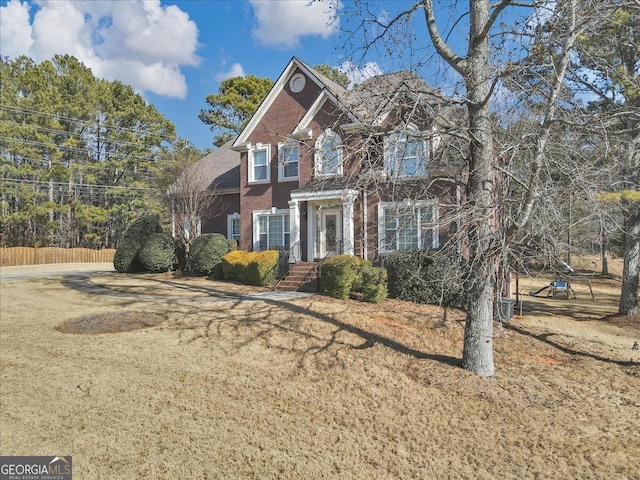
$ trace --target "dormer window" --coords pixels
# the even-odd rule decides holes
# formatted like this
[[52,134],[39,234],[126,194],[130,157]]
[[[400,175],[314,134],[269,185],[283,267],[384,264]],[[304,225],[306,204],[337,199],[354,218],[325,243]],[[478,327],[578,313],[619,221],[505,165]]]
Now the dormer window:
[[299,143],[292,140],[290,140],[285,143],[281,143],[278,145],[279,151],[278,166],[279,174],[278,181],[287,181],[299,179],[300,147]]
[[426,172],[427,154],[427,143],[421,135],[419,129],[413,125],[409,125],[403,131],[390,135],[385,141],[385,168],[392,176],[403,177],[409,177],[424,176]]
[[316,142],[315,147],[316,152],[315,157],[315,174],[318,176],[333,176],[342,174],[342,139],[338,134],[328,128],[321,134]]
[[271,146],[268,144],[261,144],[259,143],[249,149],[248,156],[248,183],[270,183],[270,168]]

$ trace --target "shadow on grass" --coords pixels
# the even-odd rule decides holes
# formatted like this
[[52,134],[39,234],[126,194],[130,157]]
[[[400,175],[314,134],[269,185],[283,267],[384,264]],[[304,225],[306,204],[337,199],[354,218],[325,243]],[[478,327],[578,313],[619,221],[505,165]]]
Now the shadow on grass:
[[[297,340],[292,342],[299,347],[288,348],[274,344],[268,346],[301,354],[300,363],[309,355],[328,351],[335,346],[359,350],[370,348],[377,344],[412,358],[434,361],[450,366],[459,366],[462,360],[451,356],[420,351],[389,337],[368,331],[340,320],[331,315],[284,300],[265,297],[246,297],[233,288],[225,289],[216,286],[188,285],[169,279],[154,279],[157,284],[209,295],[208,297],[193,297],[124,293],[106,287],[94,285],[90,281],[90,275],[74,275],[65,276],[61,281],[65,287],[90,294],[103,295],[180,305],[180,316],[183,321],[171,327],[181,330],[193,330],[204,329],[201,334],[195,334],[188,343],[202,337],[216,341],[223,336],[222,325],[230,326],[237,334],[230,339],[238,349],[260,339],[268,339],[269,333],[275,331],[292,334],[296,337],[311,343],[306,349],[301,349]],[[300,322],[304,316],[334,328],[328,339],[300,328]],[[343,332],[360,337],[361,342],[356,345],[339,340],[338,335]],[[248,331],[247,327],[254,328],[253,335],[246,339]],[[344,310],[336,313],[347,313],[348,305]],[[188,307],[196,302],[199,307]],[[205,302],[211,302],[204,308]]]
[[[219,299],[233,299],[239,296],[238,290],[232,288],[224,289],[217,287],[192,284],[190,285],[170,279],[151,279],[147,277],[139,277],[145,282],[154,283],[158,286],[139,287],[113,287],[91,283],[91,273],[86,274],[76,274],[64,276],[61,281],[62,285],[68,288],[87,293],[99,295],[105,295],[126,298],[135,298],[141,300],[161,301],[166,300],[182,300],[191,301]],[[201,296],[165,295],[158,293],[158,287],[166,287],[193,294],[201,294]],[[130,278],[137,278],[133,274]]]
[[544,343],[562,352],[573,356],[577,356],[589,358],[605,363],[614,364],[625,367],[640,365],[640,363],[632,360],[628,361],[617,360],[586,352],[580,351],[570,348],[551,339],[557,333],[549,332],[537,334],[507,322],[503,322],[503,326],[505,329],[513,331],[517,333],[534,339]]

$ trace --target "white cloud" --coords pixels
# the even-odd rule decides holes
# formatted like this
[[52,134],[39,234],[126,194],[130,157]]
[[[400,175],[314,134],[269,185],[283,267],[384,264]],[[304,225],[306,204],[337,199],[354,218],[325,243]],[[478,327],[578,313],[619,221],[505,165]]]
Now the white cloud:
[[2,35],[2,54],[13,58],[21,54],[28,55],[38,62],[49,59],[56,54],[71,54],[93,70],[95,75],[110,80],[118,79],[130,84],[137,90],[151,92],[161,95],[184,98],[187,92],[187,84],[180,67],[197,65],[200,61],[195,52],[198,46],[198,27],[187,14],[174,5],[162,6],[159,0],[121,0],[117,2],[101,2],[89,0],[39,0],[33,23],[29,23],[29,5],[18,0],[10,0],[0,16],[0,31]]
[[349,89],[355,85],[361,83],[370,78],[380,75],[384,73],[381,67],[375,62],[367,62],[361,67],[349,61],[346,61],[337,69],[342,73],[346,74],[350,81]]
[[343,7],[339,0],[318,0],[311,3],[307,0],[272,1],[260,0],[249,0],[259,23],[252,31],[253,37],[268,47],[279,48],[292,48],[299,45],[300,37],[312,35],[319,36],[326,38],[336,31],[339,26],[339,21],[336,12]]
[[242,77],[247,76],[241,64],[239,63],[234,63],[228,71],[219,73],[214,77],[219,81],[223,81],[230,78],[237,77]]
[[10,0],[5,7],[0,7],[0,56],[7,56],[11,58],[15,58],[27,52],[33,43],[31,36],[31,28],[29,20],[29,13],[30,7],[27,2],[22,3],[18,0]]

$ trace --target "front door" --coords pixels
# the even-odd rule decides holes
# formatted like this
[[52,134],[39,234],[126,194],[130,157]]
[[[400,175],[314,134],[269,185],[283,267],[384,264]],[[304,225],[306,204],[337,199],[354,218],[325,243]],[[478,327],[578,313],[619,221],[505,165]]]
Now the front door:
[[335,255],[341,253],[341,213],[338,211],[320,211],[316,213],[315,231],[315,254],[316,258],[323,258]]

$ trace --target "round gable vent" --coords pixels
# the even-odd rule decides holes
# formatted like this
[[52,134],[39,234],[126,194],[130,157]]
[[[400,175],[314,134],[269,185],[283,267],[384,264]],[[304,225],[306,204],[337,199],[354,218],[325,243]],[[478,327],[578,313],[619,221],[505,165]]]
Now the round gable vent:
[[301,92],[304,88],[306,83],[306,79],[304,75],[300,73],[298,73],[291,77],[289,84],[290,88],[292,92],[297,93]]

